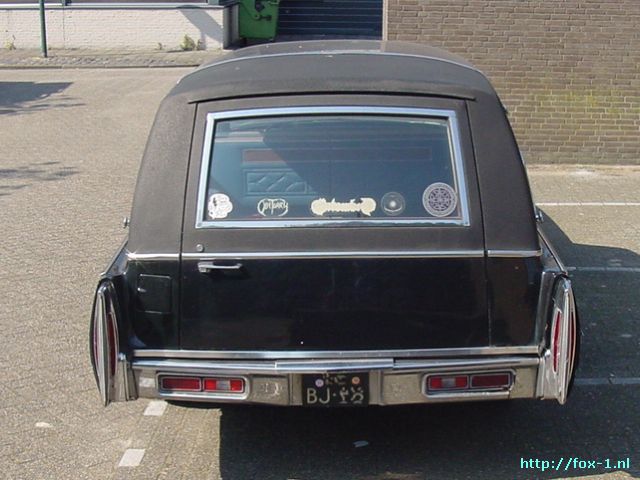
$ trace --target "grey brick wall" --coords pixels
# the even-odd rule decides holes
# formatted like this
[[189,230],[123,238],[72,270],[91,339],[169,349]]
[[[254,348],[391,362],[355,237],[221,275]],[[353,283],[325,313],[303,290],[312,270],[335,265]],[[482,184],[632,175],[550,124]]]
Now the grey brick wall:
[[443,48],[468,59],[488,75],[507,107],[522,151],[529,162],[570,163],[640,164],[640,0],[387,0],[386,31],[388,40],[404,40],[423,43]]

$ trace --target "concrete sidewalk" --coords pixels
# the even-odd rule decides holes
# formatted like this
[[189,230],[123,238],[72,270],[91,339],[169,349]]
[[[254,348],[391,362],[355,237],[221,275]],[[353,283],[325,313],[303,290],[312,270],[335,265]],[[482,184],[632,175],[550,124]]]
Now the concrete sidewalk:
[[224,53],[224,50],[192,51],[174,51],[160,50],[138,51],[125,51],[121,49],[103,50],[75,49],[50,49],[48,58],[43,58],[40,49],[20,49],[16,50],[0,50],[0,68],[128,68],[151,67],[195,67]]

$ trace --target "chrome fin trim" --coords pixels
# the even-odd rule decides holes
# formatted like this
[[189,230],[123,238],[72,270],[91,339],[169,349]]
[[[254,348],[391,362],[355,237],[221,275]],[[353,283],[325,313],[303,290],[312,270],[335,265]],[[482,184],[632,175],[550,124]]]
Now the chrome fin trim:
[[[92,355],[94,355],[94,367],[101,400],[104,406],[108,406],[112,402],[121,402],[137,398],[133,373],[126,355],[119,351],[118,316],[118,305],[115,290],[110,281],[104,281],[99,286],[97,290],[92,322],[96,345],[92,345]],[[111,371],[111,361],[110,357],[112,350],[115,354],[114,371]],[[113,329],[112,339],[109,333],[109,329]]]
[[[575,358],[578,332],[577,327],[575,302],[570,280],[565,277],[559,277],[553,299],[553,306],[551,313],[549,347],[544,350],[539,371],[538,387],[541,398],[546,399],[555,399],[563,406],[566,402],[570,383],[572,378],[575,365]],[[560,328],[557,346],[554,337],[555,328]],[[557,349],[557,369],[554,361],[553,353]],[[560,325],[556,325],[558,317]]]

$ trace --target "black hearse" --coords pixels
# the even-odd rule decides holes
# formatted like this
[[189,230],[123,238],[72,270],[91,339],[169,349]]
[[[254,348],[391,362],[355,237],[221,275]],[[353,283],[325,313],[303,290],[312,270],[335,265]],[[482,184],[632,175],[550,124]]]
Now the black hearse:
[[265,45],[244,49],[203,66],[181,79],[161,104],[142,161],[131,214],[129,237],[99,281],[91,323],[91,357],[103,404],[143,397],[190,401],[319,406],[380,405],[519,398],[555,399],[564,404],[574,373],[579,335],[572,287],[565,269],[538,227],[525,169],[502,104],[485,76],[465,61],[440,50],[409,44],[369,41],[324,41]]

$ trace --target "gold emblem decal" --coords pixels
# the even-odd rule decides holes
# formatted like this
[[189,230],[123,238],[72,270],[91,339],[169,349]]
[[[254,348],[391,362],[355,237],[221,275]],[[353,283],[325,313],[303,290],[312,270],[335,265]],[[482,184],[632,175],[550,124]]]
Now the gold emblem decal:
[[311,204],[311,209],[312,213],[318,216],[323,216],[328,213],[360,213],[369,217],[376,210],[376,202],[373,198],[365,197],[366,198],[352,199],[347,202],[337,202],[335,198],[330,201],[324,198],[314,200]]

